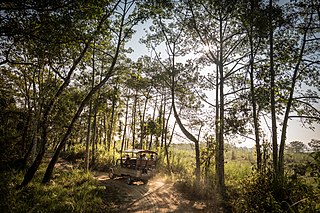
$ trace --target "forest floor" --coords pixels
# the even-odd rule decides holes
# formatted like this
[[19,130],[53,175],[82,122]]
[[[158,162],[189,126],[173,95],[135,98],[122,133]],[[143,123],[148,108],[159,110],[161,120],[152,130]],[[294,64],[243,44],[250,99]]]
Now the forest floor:
[[[160,174],[149,180],[147,185],[140,181],[135,182],[129,186],[127,183],[127,179],[120,177],[114,179],[110,179],[107,172],[95,171],[93,172],[94,178],[98,180],[100,185],[105,187],[103,195],[103,200],[104,206],[100,209],[104,209],[108,212],[160,212],[191,213],[195,212],[214,213],[222,213],[223,211],[215,206],[197,198],[195,195],[183,193],[179,190],[175,182],[161,175]],[[60,158],[55,167],[63,171],[69,171],[74,166],[64,159]]]
[[219,212],[214,209],[209,207],[203,202],[195,200],[190,196],[187,197],[178,191],[173,183],[160,176],[157,176],[149,181],[146,185],[141,182],[135,182],[131,185],[128,185],[126,179],[124,178],[109,179],[107,173],[100,172],[96,172],[94,176],[101,182],[99,183],[106,187],[104,198],[106,203],[112,201],[114,205],[109,209],[113,212],[184,212]]

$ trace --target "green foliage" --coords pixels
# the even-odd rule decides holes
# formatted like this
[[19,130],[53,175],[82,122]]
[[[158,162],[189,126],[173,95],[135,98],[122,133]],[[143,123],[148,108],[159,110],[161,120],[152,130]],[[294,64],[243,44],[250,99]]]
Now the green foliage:
[[306,146],[303,142],[297,141],[293,141],[289,143],[289,150],[294,152],[296,153],[300,153],[304,151],[305,151],[306,147]]
[[240,184],[235,183],[231,186],[235,187],[230,191],[232,195],[234,212],[312,212],[316,212],[320,210],[319,197],[320,190],[318,186],[319,182],[319,158],[314,154],[314,161],[306,161],[305,158],[300,158],[300,162],[289,167],[285,176],[276,178],[273,172],[268,168],[263,172],[253,172],[250,176],[239,181]]
[[75,169],[67,171],[62,171],[58,172],[53,180],[47,185],[43,185],[39,183],[44,171],[42,167],[37,176],[36,175],[36,180],[22,190],[15,190],[15,186],[20,182],[22,177],[21,175],[17,175],[11,172],[1,172],[0,177],[1,179],[0,184],[1,192],[0,209],[4,212],[82,212],[101,212],[104,205],[102,199],[105,187],[99,185],[97,180],[93,179],[90,173],[85,173],[79,170]]
[[312,139],[311,142],[308,143],[309,147],[313,150],[311,151],[318,152],[320,151],[320,140]]

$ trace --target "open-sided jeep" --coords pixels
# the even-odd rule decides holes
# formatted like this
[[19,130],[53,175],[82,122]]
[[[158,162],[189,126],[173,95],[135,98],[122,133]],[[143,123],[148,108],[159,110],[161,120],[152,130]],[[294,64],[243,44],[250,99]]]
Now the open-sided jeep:
[[155,152],[150,150],[134,149],[124,151],[125,157],[121,157],[120,159],[117,159],[116,164],[110,168],[109,173],[109,177],[112,179],[118,176],[122,176],[127,177],[128,185],[135,181],[141,181],[147,183],[149,179],[155,175],[157,158],[158,154]]

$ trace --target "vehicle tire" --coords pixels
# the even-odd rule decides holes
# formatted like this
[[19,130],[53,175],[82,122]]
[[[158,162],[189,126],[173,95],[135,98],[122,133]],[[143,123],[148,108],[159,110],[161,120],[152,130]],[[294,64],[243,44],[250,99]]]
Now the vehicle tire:
[[108,175],[110,179],[114,179],[115,177],[115,175],[113,169],[111,169],[110,168],[109,173]]
[[127,184],[130,185],[132,184],[133,180],[130,176],[127,178]]
[[149,183],[148,182],[147,178],[146,180],[142,180],[143,183],[145,184]]

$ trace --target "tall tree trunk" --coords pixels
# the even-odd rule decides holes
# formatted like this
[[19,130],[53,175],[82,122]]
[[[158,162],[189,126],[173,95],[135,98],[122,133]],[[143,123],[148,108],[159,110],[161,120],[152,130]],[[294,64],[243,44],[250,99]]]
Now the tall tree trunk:
[[167,161],[167,167],[169,172],[171,173],[171,169],[169,155],[168,149],[170,145],[167,142],[167,137],[169,122],[172,111],[172,107],[171,105],[170,110],[168,116],[169,117],[165,120],[164,120],[166,124],[165,125],[164,141],[165,151],[165,153]]
[[[156,110],[157,106],[158,102],[157,104],[158,96],[156,96],[156,98],[153,112],[152,119],[154,122],[155,118]],[[147,149],[151,150],[152,146],[153,138],[153,134],[151,133],[150,137],[149,148]]]
[[[129,103],[129,98],[130,100],[129,94],[127,97],[126,106],[125,121],[123,134],[122,139],[120,153],[120,157],[122,157],[122,155],[124,148],[126,148],[127,147],[126,142],[126,137],[127,121],[128,117]],[[122,167],[123,162],[121,161],[120,162]],[[114,149],[115,151],[115,146]]]
[[91,140],[92,142],[92,147],[91,154],[92,152],[91,156],[92,154],[91,161],[91,166],[93,167],[95,163],[96,158],[96,154],[97,138],[97,110],[95,105],[94,109],[95,107],[94,111],[93,124],[92,132],[93,132]]
[[88,123],[86,139],[86,147],[85,164],[85,171],[87,172],[89,171],[90,159],[90,146],[91,130],[91,125],[92,109],[92,100],[90,100],[89,107],[88,121],[87,121]]
[[[147,105],[149,99],[149,95],[151,91],[151,86],[148,90],[148,91],[145,97],[146,97],[144,104],[143,112],[142,114],[142,118],[140,122],[141,126],[140,124],[141,133],[140,142],[141,150],[143,147],[143,141],[145,137],[145,130],[146,132],[145,125],[145,117]],[[144,145],[147,146],[147,145],[148,144]]]
[[110,144],[107,144],[107,134],[108,134],[107,130],[108,132],[107,128],[107,124],[105,123],[107,123],[106,119],[107,121],[106,117],[106,113],[104,111],[103,116],[103,126],[104,138],[103,142],[104,146],[104,148],[108,150],[109,153],[110,149],[111,148],[108,149],[107,147],[109,146],[110,147]]
[[136,124],[136,115],[137,99],[137,91],[135,91],[134,102],[132,112],[132,148],[135,148],[135,140]]
[[116,103],[116,96],[115,92],[116,93],[118,89],[117,90],[117,86],[115,86],[112,98],[112,102],[111,117],[109,121],[108,128],[107,141],[108,141],[107,145],[108,144],[107,150],[109,151],[110,150],[110,146],[112,143],[113,139],[112,134],[113,136],[114,122],[114,118]]
[[[253,41],[253,37],[252,32],[253,34],[253,28],[251,24],[249,35],[250,51],[250,84],[251,98],[252,108],[254,127],[254,131],[256,148],[257,161],[256,159],[257,166],[257,170],[260,171],[261,169],[262,157],[261,152],[260,139],[259,128],[258,115],[257,111],[256,98],[254,84],[254,56]],[[251,1],[251,11],[253,10],[253,6]]]
[[[219,151],[218,147],[220,139],[219,136],[220,135],[219,130],[220,123],[219,119],[220,115],[219,110],[220,109],[219,104],[219,65],[217,62],[216,67],[216,82],[215,95],[216,99],[215,114],[215,140],[216,144],[215,149],[215,165],[216,183],[218,179],[218,172],[219,168],[218,167],[219,155]],[[217,53],[217,58],[219,58],[219,50]]]
[[[169,141],[168,145],[169,143],[169,146],[172,144],[173,138],[174,133],[177,122],[175,121],[172,129]],[[179,114],[180,116],[180,111]],[[180,110],[181,112],[181,109]]]
[[125,119],[123,134],[122,138],[121,149],[121,153],[123,150],[125,146],[126,148],[125,144],[126,134],[127,124],[128,116],[129,104],[129,100],[130,98],[128,94],[126,104]]
[[281,137],[279,153],[279,160],[278,164],[279,175],[282,177],[284,174],[284,151],[286,139],[288,121],[289,119],[289,114],[292,106],[294,90],[298,75],[298,73],[305,49],[305,47],[307,40],[307,32],[310,27],[312,20],[312,14],[307,25],[307,26],[304,30],[304,32],[303,39],[301,43],[301,47],[298,60],[294,70],[294,73],[292,77],[290,91],[289,97],[287,103],[285,114],[282,127]]
[[[173,56],[172,60],[172,64],[171,79],[171,95],[172,107],[176,121],[184,135],[190,140],[196,144],[198,141],[195,137],[195,136],[190,133],[184,126],[181,121],[178,113],[176,109],[175,102],[175,87],[176,83],[175,78],[175,71],[176,73],[175,66],[175,59]],[[200,171],[198,171],[198,168],[200,168],[200,165],[196,165],[196,178],[196,182],[199,183],[200,181],[200,176],[197,175],[198,174],[200,174]],[[175,45],[173,45],[173,51],[171,52],[175,53]],[[200,162],[200,160],[196,159],[196,164]],[[195,156],[198,157],[200,156]]]
[[163,106],[161,121],[161,143],[160,147],[162,148],[164,144],[165,140],[165,134],[166,128],[165,130],[165,125],[166,117],[165,119],[166,109],[166,90],[165,93],[163,97],[163,103],[162,108]]
[[225,189],[224,168],[224,106],[224,67],[223,62],[224,46],[223,27],[223,21],[221,16],[219,19],[219,40],[220,44],[218,53],[219,59],[218,57],[219,77],[219,98],[220,102],[219,107],[219,114],[218,139],[216,149],[217,149],[216,166],[216,173],[217,189],[220,195],[223,197],[225,196]]
[[218,181],[217,179],[218,186],[218,190],[223,197],[225,194],[225,190],[224,169],[224,69],[222,60],[223,56],[223,40],[222,36],[223,32],[222,26],[222,22],[220,19],[220,36],[221,34],[220,41],[220,53],[219,59],[220,57],[219,64],[219,75],[220,79],[219,90],[220,90],[219,97],[220,101],[219,110],[219,130],[218,157],[218,166],[217,175]]
[[271,93],[270,99],[271,97],[271,112],[272,132],[272,137],[273,167],[274,171],[277,176],[278,174],[278,153],[277,132],[277,123],[276,119],[275,98],[275,89],[276,91],[275,82],[274,59],[273,54],[273,24],[272,19],[273,21],[272,12],[272,6],[273,8],[272,1],[274,0],[270,0],[269,3],[269,10],[270,8],[269,17],[269,21],[270,29],[269,36],[270,42],[269,40],[270,56],[270,71],[271,83],[270,87]]

